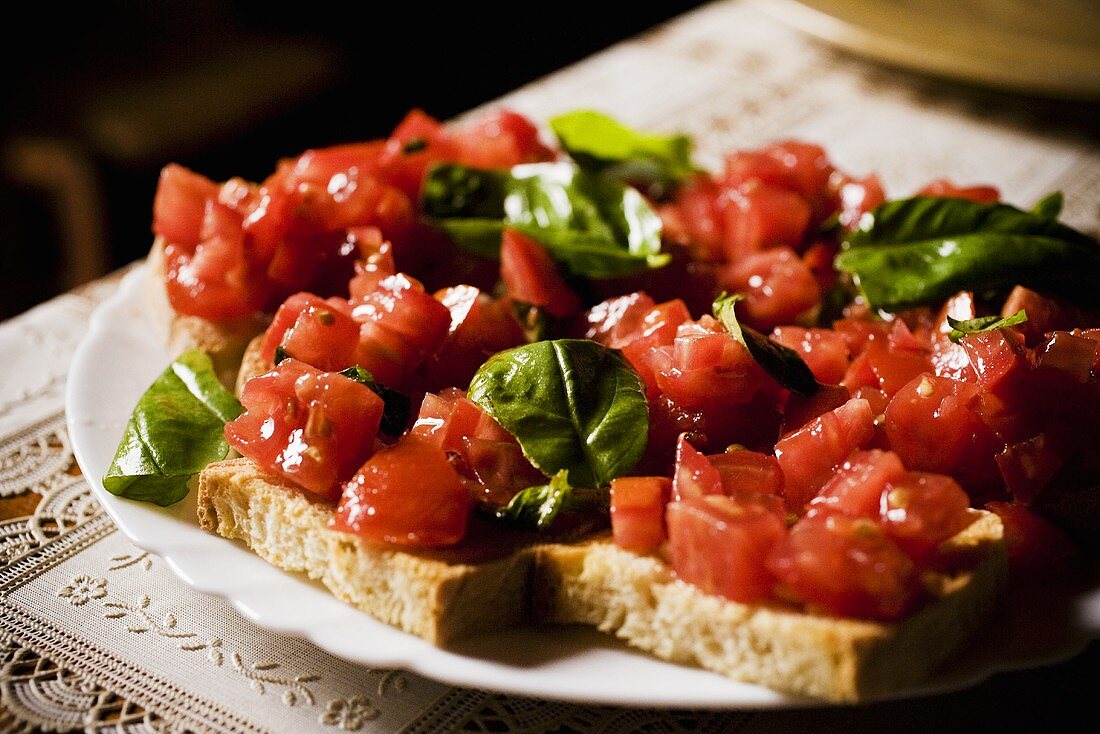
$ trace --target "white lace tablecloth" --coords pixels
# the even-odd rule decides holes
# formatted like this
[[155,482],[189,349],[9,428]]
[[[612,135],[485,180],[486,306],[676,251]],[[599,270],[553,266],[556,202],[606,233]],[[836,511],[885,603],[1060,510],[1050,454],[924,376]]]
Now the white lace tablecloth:
[[[64,428],[63,393],[69,358],[95,305],[116,288],[117,276],[51,301],[0,327],[0,500],[32,493],[41,498],[33,514],[0,522],[0,731],[399,731],[650,732],[879,731],[1015,730],[1061,723],[1072,704],[1084,702],[1100,671],[1100,652],[1095,644],[1072,661],[1044,669],[1000,675],[971,690],[939,697],[858,707],[750,713],[681,712],[578,706],[454,688],[408,673],[355,666],[297,640],[258,629],[222,601],[193,593],[158,559],[131,547],[106,517],[74,464]],[[687,131],[697,137],[702,162],[717,166],[722,151],[794,136],[821,141],[841,168],[857,173],[878,171],[890,192],[903,194],[937,177],[996,183],[1010,201],[1027,204],[1055,188],[1066,192],[1065,220],[1095,232],[1100,211],[1100,151],[1087,124],[1042,105],[969,94],[865,65],[805,39],[751,6],[720,2],[520,90],[503,101],[537,118],[584,106],[602,108],[640,127]]]

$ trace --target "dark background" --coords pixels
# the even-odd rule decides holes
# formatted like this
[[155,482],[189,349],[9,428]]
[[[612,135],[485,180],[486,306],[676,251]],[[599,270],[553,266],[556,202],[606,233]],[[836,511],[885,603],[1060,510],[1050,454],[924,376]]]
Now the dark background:
[[255,180],[265,178],[280,157],[295,155],[306,148],[383,136],[414,106],[445,119],[658,24],[701,3],[676,1],[650,4],[611,5],[563,0],[544,5],[454,3],[441,9],[425,3],[289,3],[284,9],[253,0],[169,0],[155,3],[118,0],[66,8],[52,3],[23,9],[29,19],[7,24],[3,115],[0,119],[0,238],[5,256],[0,272],[0,319],[144,255],[150,244],[151,205],[159,168],[174,160],[218,180],[238,175]]

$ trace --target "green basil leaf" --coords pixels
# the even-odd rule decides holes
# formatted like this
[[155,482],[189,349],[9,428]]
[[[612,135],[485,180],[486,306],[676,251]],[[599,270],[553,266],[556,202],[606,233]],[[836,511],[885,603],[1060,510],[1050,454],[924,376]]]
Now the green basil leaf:
[[553,475],[547,484],[530,487],[516,494],[507,505],[494,511],[494,517],[505,522],[510,527],[520,530],[544,530],[551,526],[561,509],[566,506],[572,491],[567,470],[561,470]]
[[404,431],[408,423],[411,412],[411,400],[409,396],[399,391],[387,387],[374,379],[371,372],[359,366],[354,366],[341,371],[340,374],[366,386],[380,397],[383,401],[383,413],[379,429],[382,434],[392,437],[400,436]]
[[965,320],[957,320],[947,315],[947,324],[953,328],[948,335],[951,341],[957,343],[967,335],[981,333],[1014,326],[1026,322],[1028,318],[1025,310],[1021,310],[1007,317],[1002,317],[994,315]]
[[424,138],[416,137],[406,142],[402,148],[402,153],[405,155],[409,155],[423,150],[427,148],[428,144]]
[[838,270],[851,274],[870,305],[891,312],[938,303],[961,290],[989,291],[1019,284],[1066,298],[1091,309],[1100,306],[1100,292],[1094,287],[1100,276],[1100,245],[1094,239],[1048,217],[1058,204],[1050,196],[1041,203],[1042,215],[997,203],[983,203],[951,198],[917,197],[883,204],[861,220],[860,227],[846,241],[835,262]]
[[534,466],[549,476],[566,469],[575,486],[603,487],[632,469],[644,453],[648,432],[648,407],[642,380],[619,353],[588,340],[563,339],[538,342],[504,351],[490,358],[472,378],[468,395],[512,434]]
[[277,365],[279,364],[290,356],[284,347],[280,345],[275,348],[273,358],[273,364]]
[[657,199],[666,195],[681,181],[694,171],[691,159],[693,145],[691,139],[683,135],[666,136],[646,134],[630,129],[607,115],[592,110],[579,110],[551,118],[550,124],[562,147],[582,169],[599,173],[641,187]]
[[156,380],[140,398],[129,420],[113,460],[103,481],[106,490],[116,495],[166,506],[181,500],[188,492],[188,480],[210,463],[226,458],[229,448],[224,436],[224,425],[242,412],[241,404],[218,380],[209,357],[201,351],[193,349],[182,353]]
[[661,252],[661,219],[638,191],[614,180],[582,172],[569,163],[546,163],[519,165],[508,171],[475,169],[455,164],[440,164],[431,168],[424,183],[421,204],[422,212],[462,248],[482,256],[498,258],[503,229],[511,226],[536,240],[574,275],[596,278],[613,278],[663,266],[669,261],[669,255]]
[[741,325],[737,319],[735,307],[738,302],[743,300],[743,296],[722,293],[713,304],[714,317],[720,321],[734,338],[745,346],[755,361],[782,386],[802,396],[812,395],[818,390],[819,385],[811,370],[796,352],[776,342],[765,335],[749,327]]
[[1064,197],[1061,191],[1057,191],[1047,195],[1038,201],[1032,208],[1032,213],[1039,217],[1050,219],[1056,219],[1061,212],[1064,205]]

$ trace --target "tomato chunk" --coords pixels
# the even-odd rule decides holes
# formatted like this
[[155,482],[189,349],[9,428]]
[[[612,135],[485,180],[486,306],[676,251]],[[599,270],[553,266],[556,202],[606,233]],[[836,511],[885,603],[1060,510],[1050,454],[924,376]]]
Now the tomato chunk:
[[869,403],[862,399],[853,399],[838,408],[820,416],[793,433],[787,435],[776,444],[775,453],[783,473],[787,508],[793,512],[802,513],[806,503],[813,498],[835,471],[855,450],[865,447],[873,435],[874,420]]
[[784,537],[786,533],[784,521],[764,505],[719,495],[706,495],[668,504],[667,512],[670,564],[679,578],[698,587],[705,593],[718,595],[743,603],[755,602],[769,597],[774,580],[764,563],[769,553]]
[[845,335],[826,329],[814,328],[808,329],[795,326],[781,326],[774,329],[773,338],[781,344],[799,353],[816,378],[820,383],[834,385],[842,381],[849,365],[849,352]]
[[885,430],[891,447],[908,467],[932,472],[949,473],[967,458],[979,433],[985,433],[985,428],[974,409],[979,393],[977,385],[923,373],[909,382],[894,395],[885,411]]
[[1078,552],[1071,541],[1053,524],[1033,511],[1018,503],[990,502],[985,507],[999,516],[1004,526],[1004,539],[1007,547],[1010,571],[1014,578],[1037,580],[1054,577],[1067,571]]
[[884,531],[897,545],[919,564],[927,558],[940,543],[962,531],[971,521],[968,511],[970,502],[967,495],[955,480],[947,476],[922,472],[909,472],[905,476],[893,480],[882,495],[881,512]]
[[611,481],[610,500],[611,524],[614,541],[619,547],[641,554],[648,554],[657,550],[667,537],[665,522],[665,507],[671,499],[672,483],[667,477],[621,477]]
[[803,602],[812,610],[820,610],[833,615],[896,621],[907,612],[917,595],[917,579],[913,562],[886,535],[874,520],[831,513],[812,513],[798,521],[791,529],[786,539],[775,547],[767,559],[767,566],[784,586],[783,594]]
[[553,261],[541,245],[518,231],[507,229],[503,233],[501,251],[501,275],[509,295],[513,300],[543,308],[552,316],[563,318],[577,314],[581,309],[581,300],[566,284]]
[[778,247],[773,249],[748,256],[735,262],[721,275],[720,282],[725,289],[745,295],[743,314],[746,322],[762,330],[768,331],[777,326],[791,323],[801,314],[816,305],[821,296],[820,288],[809,267],[788,247]]
[[247,381],[241,396],[246,412],[225,426],[225,437],[232,447],[264,468],[282,475],[304,489],[328,499],[337,499],[339,487],[371,453],[383,412],[383,401],[369,388],[338,373],[324,372],[296,360],[286,359],[268,373]]
[[853,517],[879,518],[883,492],[890,485],[906,476],[906,469],[896,454],[880,450],[858,451],[842,464],[836,473],[826,483],[820,492],[810,503],[810,511],[821,512],[835,511]]
[[395,445],[382,448],[362,466],[345,486],[331,525],[332,529],[353,534],[375,544],[387,543],[423,547],[437,547],[457,544],[466,534],[471,501],[457,473],[440,449],[423,437],[408,434]]

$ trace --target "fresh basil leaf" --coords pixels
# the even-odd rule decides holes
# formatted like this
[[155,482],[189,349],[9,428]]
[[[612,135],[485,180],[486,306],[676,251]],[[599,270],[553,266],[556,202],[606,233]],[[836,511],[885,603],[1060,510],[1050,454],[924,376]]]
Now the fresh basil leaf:
[[648,406],[642,380],[619,353],[589,340],[565,339],[538,342],[504,351],[490,358],[472,378],[468,395],[513,435],[532,464],[549,476],[566,469],[574,485],[589,487],[607,487],[612,479],[628,473],[643,455],[648,435]]
[[399,391],[387,387],[374,379],[371,372],[359,366],[352,366],[339,373],[344,376],[366,386],[380,397],[383,401],[383,413],[379,429],[384,435],[395,437],[400,436],[404,431],[408,423],[411,412],[411,400],[409,396]]
[[1057,191],[1047,195],[1038,201],[1032,208],[1032,213],[1039,217],[1050,219],[1056,219],[1061,212],[1064,205],[1064,197],[1061,191]]
[[646,134],[633,130],[604,114],[590,110],[579,110],[551,118],[550,125],[562,147],[582,169],[599,173],[642,188],[655,198],[663,198],[681,181],[694,171],[691,159],[693,145],[691,139],[683,135],[666,136]]
[[1014,326],[1026,322],[1028,318],[1025,310],[1021,310],[1007,317],[1002,317],[994,315],[965,320],[957,320],[947,315],[947,324],[953,328],[948,335],[951,341],[957,343],[967,335],[981,333]]
[[801,396],[808,396],[817,392],[819,385],[811,370],[796,352],[776,342],[765,335],[749,327],[741,325],[737,319],[735,307],[738,302],[743,300],[743,296],[722,293],[713,304],[714,317],[720,321],[734,338],[745,346],[755,361],[782,386]]
[[871,307],[893,312],[942,301],[961,290],[989,291],[1019,284],[1058,295],[1089,308],[1100,306],[1100,291],[1095,287],[1100,277],[1100,245],[1094,239],[1046,216],[1057,207],[1055,198],[1041,202],[1042,215],[997,203],[980,203],[962,199],[917,197],[884,203],[862,219],[859,228],[846,241],[836,260],[836,268],[852,275]]
[[494,517],[505,522],[510,527],[520,530],[544,530],[551,526],[561,509],[567,504],[572,488],[568,480],[568,472],[563,469],[552,476],[547,484],[530,487],[516,494],[507,505],[494,511]]
[[210,358],[203,352],[193,349],[182,353],[156,380],[140,398],[129,420],[113,460],[103,481],[104,488],[112,494],[165,506],[175,503],[187,495],[189,479],[211,463],[225,458],[230,450],[224,436],[224,424],[234,419],[243,411],[240,403],[218,380]]
[[280,345],[275,348],[273,358],[273,364],[277,365],[286,359],[290,357],[285,348]]
[[661,252],[661,219],[641,194],[620,182],[580,171],[567,162],[519,165],[508,171],[475,169],[455,164],[439,164],[430,169],[423,185],[421,211],[461,247],[479,255],[498,258],[503,230],[506,226],[519,230],[539,242],[574,275],[596,278],[613,278],[663,266],[669,261],[669,255]]

